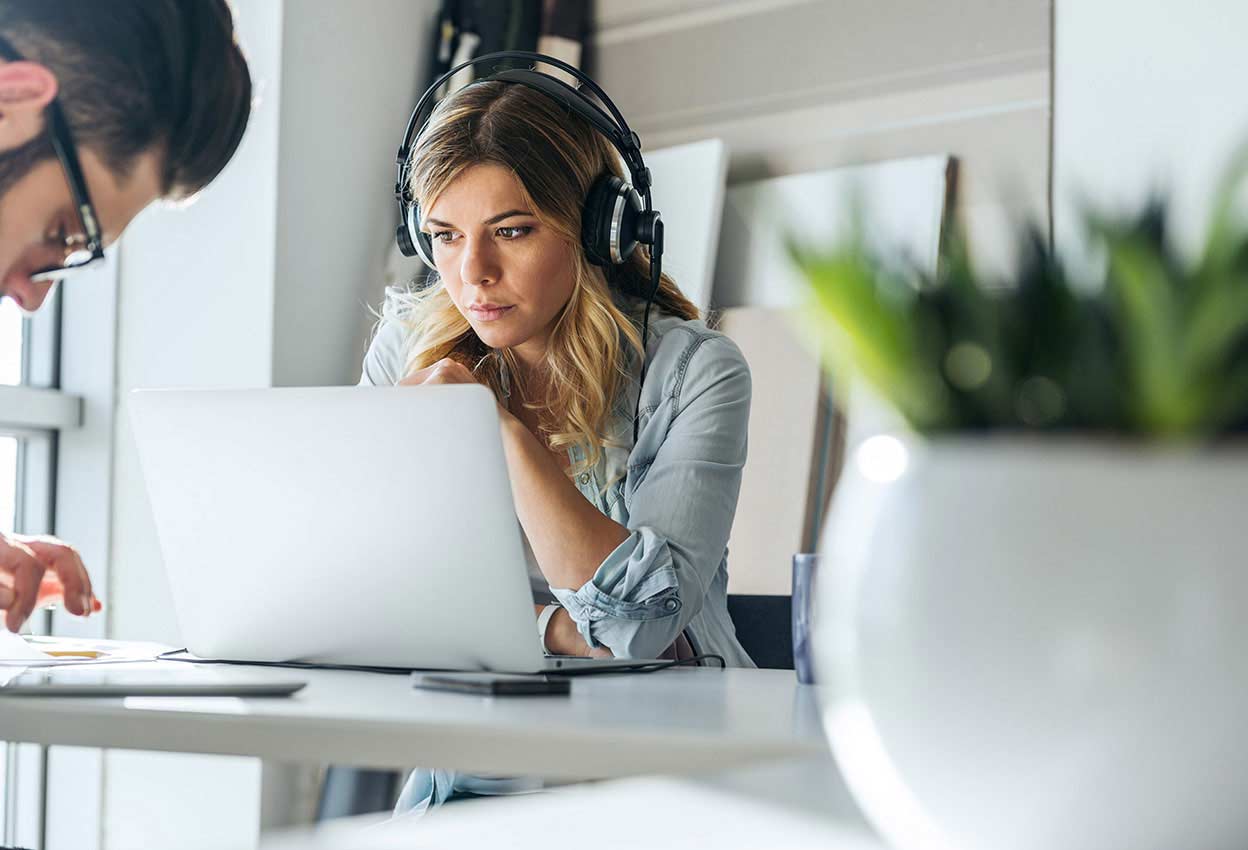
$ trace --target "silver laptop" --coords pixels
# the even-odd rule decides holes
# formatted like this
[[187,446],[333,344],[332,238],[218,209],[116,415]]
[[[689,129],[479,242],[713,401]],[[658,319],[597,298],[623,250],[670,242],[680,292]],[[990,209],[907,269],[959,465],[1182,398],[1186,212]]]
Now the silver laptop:
[[480,385],[442,385],[429,387],[134,391],[129,407],[181,634],[190,652],[200,657],[266,661],[293,661],[431,669],[545,672],[589,666],[630,666],[638,661],[544,656],[536,630],[533,600],[492,394]]

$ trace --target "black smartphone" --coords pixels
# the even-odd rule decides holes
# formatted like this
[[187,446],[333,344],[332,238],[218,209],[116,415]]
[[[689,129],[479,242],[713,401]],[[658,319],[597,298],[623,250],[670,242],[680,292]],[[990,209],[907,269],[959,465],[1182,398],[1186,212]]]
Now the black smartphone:
[[570,695],[570,680],[564,677],[550,676],[543,674],[508,674],[487,672],[431,673],[414,672],[412,676],[412,683],[415,688],[494,696],[551,695]]

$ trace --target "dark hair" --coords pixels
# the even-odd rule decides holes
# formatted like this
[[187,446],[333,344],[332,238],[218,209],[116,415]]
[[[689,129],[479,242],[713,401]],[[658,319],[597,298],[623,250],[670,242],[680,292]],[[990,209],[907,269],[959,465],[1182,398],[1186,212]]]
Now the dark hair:
[[[126,177],[137,155],[156,147],[162,154],[162,196],[180,198],[194,194],[216,178],[237,149],[250,114],[252,87],[248,67],[236,41],[231,10],[223,0],[0,0],[0,30],[27,59],[46,66],[58,77],[60,101],[77,145],[94,149],[117,176]],[[44,136],[14,153],[13,161],[25,167],[53,153]]]

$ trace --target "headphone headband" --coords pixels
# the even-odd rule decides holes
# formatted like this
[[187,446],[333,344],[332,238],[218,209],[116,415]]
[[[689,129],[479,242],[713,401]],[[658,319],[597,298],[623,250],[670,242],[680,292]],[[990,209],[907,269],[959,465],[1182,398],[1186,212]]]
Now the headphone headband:
[[578,89],[557,78],[532,69],[507,69],[475,81],[497,80],[525,85],[538,90],[565,104],[591,123],[620,153],[631,176],[633,185],[643,199],[646,212],[651,210],[651,175],[642,158],[639,137],[629,127],[619,110],[600,86],[578,68],[554,57],[529,51],[498,51],[473,58],[450,69],[437,78],[426,90],[417,103],[407,125],[402,143],[396,155],[398,171],[395,194],[401,204],[408,203],[406,174],[415,138],[423,128],[436,104],[436,94],[443,84],[462,69],[482,64],[515,59],[547,64],[567,73],[592,92],[602,105],[597,105]]

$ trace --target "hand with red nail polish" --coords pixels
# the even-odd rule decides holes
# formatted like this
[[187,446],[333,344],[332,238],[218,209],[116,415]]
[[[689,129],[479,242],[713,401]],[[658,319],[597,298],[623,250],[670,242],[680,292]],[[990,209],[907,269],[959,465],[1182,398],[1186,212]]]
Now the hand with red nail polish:
[[79,554],[73,547],[51,536],[0,535],[0,611],[4,611],[4,626],[15,634],[36,608],[61,603],[69,613],[86,616],[102,609],[102,604],[94,596],[89,576]]

